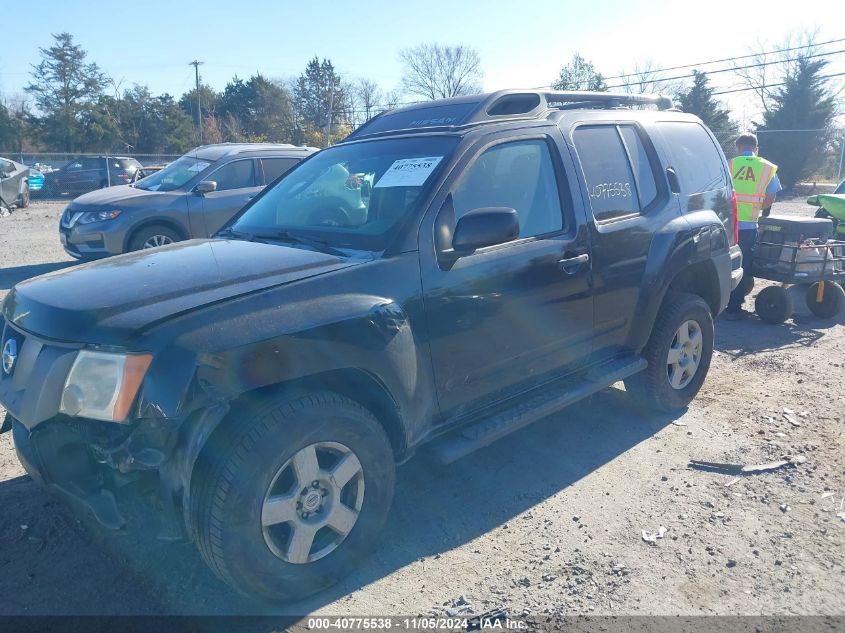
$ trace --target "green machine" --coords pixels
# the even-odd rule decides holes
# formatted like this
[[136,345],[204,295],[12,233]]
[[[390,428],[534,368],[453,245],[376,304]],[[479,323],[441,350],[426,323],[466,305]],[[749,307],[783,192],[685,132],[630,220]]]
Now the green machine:
[[837,239],[841,239],[845,238],[845,194],[817,194],[807,198],[807,203],[821,208],[819,208],[814,217],[821,218],[830,218],[834,223],[834,232]]

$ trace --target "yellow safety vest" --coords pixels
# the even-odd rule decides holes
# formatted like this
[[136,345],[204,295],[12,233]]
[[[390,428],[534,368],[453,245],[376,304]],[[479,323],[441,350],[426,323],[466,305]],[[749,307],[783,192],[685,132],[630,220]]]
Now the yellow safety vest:
[[737,156],[730,161],[730,168],[734,190],[736,195],[738,216],[739,222],[756,222],[763,207],[767,187],[776,173],[777,166],[761,157],[752,155],[753,156]]

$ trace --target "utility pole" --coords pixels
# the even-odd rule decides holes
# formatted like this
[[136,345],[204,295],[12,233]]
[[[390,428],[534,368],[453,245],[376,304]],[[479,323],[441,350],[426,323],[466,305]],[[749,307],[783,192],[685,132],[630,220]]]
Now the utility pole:
[[326,141],[326,147],[330,146],[331,135],[333,106],[334,92],[333,85],[330,94],[330,99],[328,117],[328,125]]
[[198,67],[205,62],[194,60],[188,64],[194,66],[195,70],[195,79],[197,103],[197,117],[199,137],[199,145],[202,145],[202,129],[201,106],[200,85],[200,81]]

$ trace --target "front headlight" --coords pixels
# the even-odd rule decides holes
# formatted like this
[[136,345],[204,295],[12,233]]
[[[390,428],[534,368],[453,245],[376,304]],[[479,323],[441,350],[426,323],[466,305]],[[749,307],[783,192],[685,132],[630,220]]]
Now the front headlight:
[[113,219],[117,218],[121,214],[121,210],[109,210],[107,211],[101,211],[85,212],[81,214],[77,221],[77,223],[81,225]]
[[145,374],[152,360],[152,354],[121,354],[82,350],[78,354],[66,380],[61,400],[60,411],[69,415],[107,421],[123,422],[126,418]]

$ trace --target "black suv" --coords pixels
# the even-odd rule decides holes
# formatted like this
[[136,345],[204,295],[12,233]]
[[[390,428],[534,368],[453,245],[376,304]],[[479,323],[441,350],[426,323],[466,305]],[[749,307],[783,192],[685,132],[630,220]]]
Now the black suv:
[[113,156],[88,156],[74,159],[59,169],[45,174],[45,181],[42,191],[43,195],[50,197],[57,197],[62,194],[68,194],[77,195],[110,186],[134,182],[136,178],[136,172],[141,168],[141,164],[135,159],[127,157]]
[[668,413],[688,406],[706,377],[713,350],[713,320],[743,276],[727,162],[712,135],[696,117],[675,111],[667,98],[599,93],[504,91],[419,105],[379,115],[335,147],[314,154],[252,200],[215,238],[186,241],[54,273],[18,284],[5,300],[0,395],[21,461],[33,478],[62,492],[110,528],[122,527],[121,498],[152,490],[164,530],[177,524],[219,576],[244,593],[275,599],[295,599],[323,589],[354,568],[377,541],[393,495],[395,466],[426,445],[433,459],[448,463],[622,379],[636,403]]

